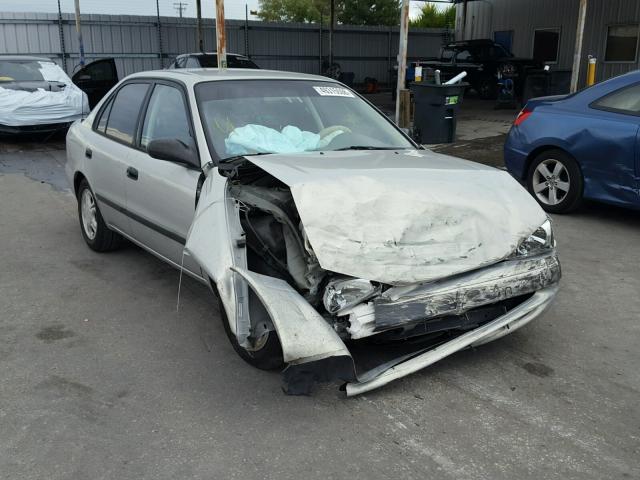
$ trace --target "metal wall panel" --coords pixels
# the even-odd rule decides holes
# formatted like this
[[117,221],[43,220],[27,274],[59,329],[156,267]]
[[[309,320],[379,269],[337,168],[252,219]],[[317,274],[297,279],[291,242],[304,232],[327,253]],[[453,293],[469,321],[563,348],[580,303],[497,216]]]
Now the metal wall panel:
[[[82,15],[82,32],[87,62],[98,58],[115,57],[120,77],[139,71],[166,67],[176,55],[196,50],[196,23],[194,18],[160,17],[162,44],[161,50],[158,37],[157,18],[152,16],[104,15]],[[240,20],[227,20],[227,51],[235,53],[248,54],[263,68],[315,73],[320,73],[320,48],[325,57],[328,52],[328,32],[325,24],[321,41],[319,25],[309,24],[281,24],[250,21],[245,32],[245,22]],[[355,82],[362,82],[365,77],[374,77],[384,83],[390,80],[389,69],[394,66],[398,48],[398,28],[341,25],[336,27],[334,34],[334,60],[341,65],[342,71],[355,73]],[[49,13],[0,13],[0,54],[29,54],[50,57],[62,66],[63,59],[60,41],[58,15]],[[442,44],[444,29],[412,29],[409,36],[409,60],[416,60],[437,55]],[[79,63],[78,44],[73,14],[62,14],[62,20],[67,68],[71,73]],[[205,51],[215,51],[215,21],[205,18],[203,25]]]
[[[457,6],[456,37],[468,39],[493,38],[494,31],[513,30],[513,53],[517,56],[532,57],[534,31],[538,28],[560,28],[559,59],[554,69],[571,70],[573,64],[579,0],[485,0],[481,2],[468,2],[466,27],[462,25],[463,9],[462,5]],[[580,80],[580,84],[584,86],[586,74],[587,56],[592,55],[599,59],[596,78],[599,81],[640,68],[640,51],[635,62],[604,62],[608,26],[618,24],[640,24],[640,0],[588,0],[588,6],[585,27]]]

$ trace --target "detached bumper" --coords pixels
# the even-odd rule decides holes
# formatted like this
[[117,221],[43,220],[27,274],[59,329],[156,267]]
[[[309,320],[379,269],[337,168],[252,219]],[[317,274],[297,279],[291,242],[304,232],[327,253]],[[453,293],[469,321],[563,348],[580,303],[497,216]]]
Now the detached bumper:
[[354,396],[383,386],[394,380],[401,378],[418,371],[456,352],[471,346],[483,344],[501,337],[521,327],[544,312],[556,295],[558,287],[554,285],[537,292],[527,300],[504,315],[495,319],[488,323],[465,333],[446,343],[424,352],[418,353],[414,358],[406,359],[394,365],[388,365],[389,368],[378,368],[371,372],[360,376],[360,381],[346,383],[346,396]]

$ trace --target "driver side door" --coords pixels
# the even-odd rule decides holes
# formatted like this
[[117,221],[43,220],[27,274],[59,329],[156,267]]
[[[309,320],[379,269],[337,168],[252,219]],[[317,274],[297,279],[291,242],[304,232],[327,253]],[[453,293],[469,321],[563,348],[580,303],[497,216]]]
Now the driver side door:
[[147,153],[147,147],[152,140],[163,139],[177,139],[186,144],[192,144],[197,151],[185,90],[179,85],[166,81],[155,81],[139,126],[139,136],[136,146],[129,155],[125,182],[127,209],[131,215],[131,221],[134,238],[152,252],[176,266],[183,265],[186,270],[194,276],[201,277],[201,272],[197,263],[183,253],[187,235],[195,213],[197,188],[203,172],[199,169],[170,161],[153,158]]

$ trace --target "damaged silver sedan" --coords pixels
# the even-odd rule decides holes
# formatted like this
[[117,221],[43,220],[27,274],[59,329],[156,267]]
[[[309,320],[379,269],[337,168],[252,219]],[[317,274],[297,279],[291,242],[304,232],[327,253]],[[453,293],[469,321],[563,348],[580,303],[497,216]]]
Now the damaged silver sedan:
[[[211,287],[219,299],[225,331],[239,356],[260,369],[284,368],[284,391],[291,394],[308,394],[317,382],[342,381],[348,396],[366,392],[423,368],[459,350],[492,341],[518,329],[542,313],[555,296],[561,274],[550,221],[535,201],[505,172],[419,148],[376,109],[345,86],[323,77],[267,71],[201,69],[141,73],[123,79],[85,120],[74,124],[67,137],[67,173],[76,193],[82,235],[89,246],[98,252],[116,248],[123,236]],[[375,361],[360,361],[360,352],[385,352]]]

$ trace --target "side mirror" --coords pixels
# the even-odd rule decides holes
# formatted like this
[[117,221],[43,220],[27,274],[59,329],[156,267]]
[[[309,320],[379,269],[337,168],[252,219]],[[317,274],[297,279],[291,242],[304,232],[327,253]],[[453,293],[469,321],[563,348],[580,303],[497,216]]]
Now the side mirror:
[[163,138],[152,140],[147,147],[147,153],[153,158],[172,162],[199,169],[201,168],[194,142],[190,140],[187,144],[181,140],[173,138]]

